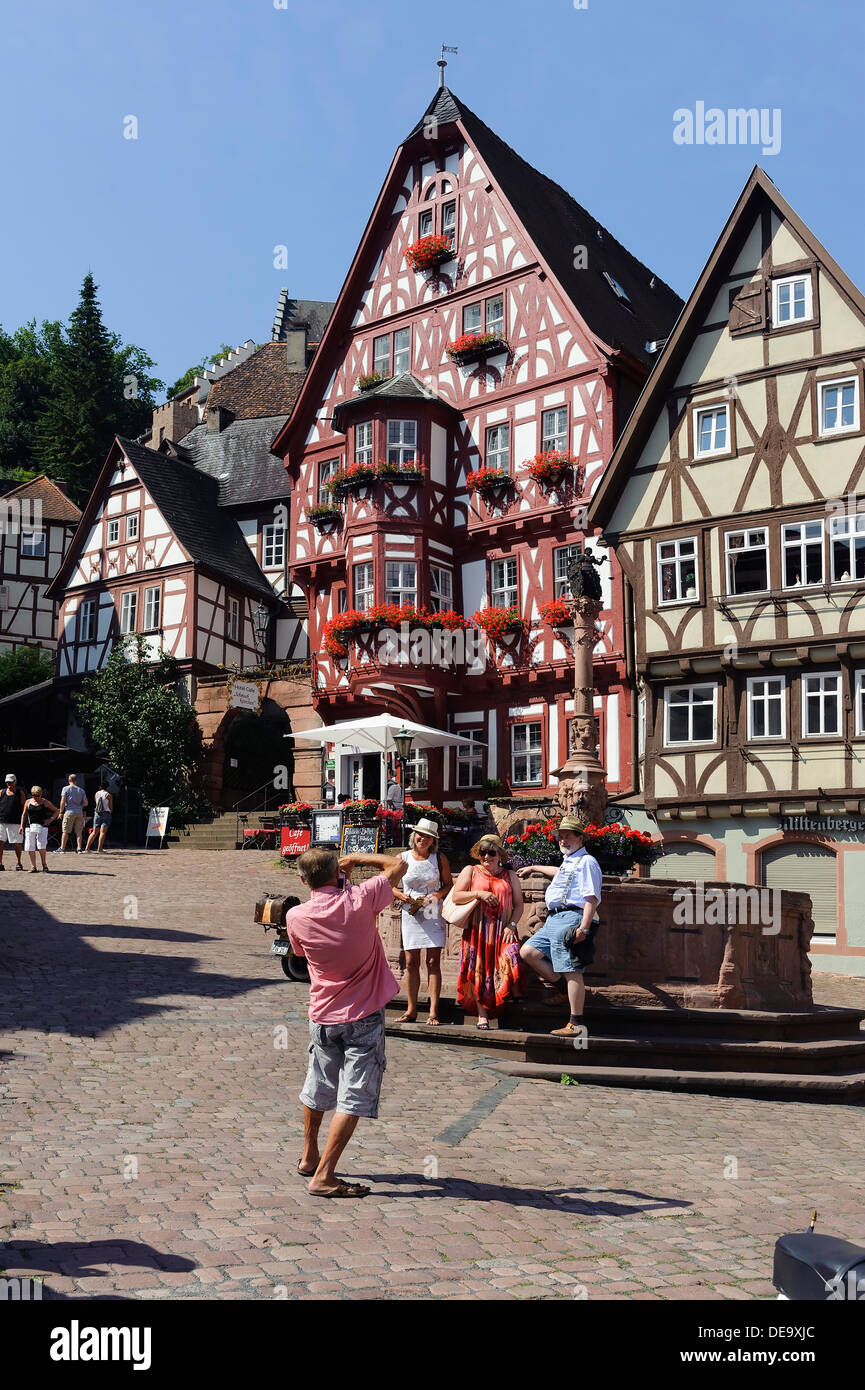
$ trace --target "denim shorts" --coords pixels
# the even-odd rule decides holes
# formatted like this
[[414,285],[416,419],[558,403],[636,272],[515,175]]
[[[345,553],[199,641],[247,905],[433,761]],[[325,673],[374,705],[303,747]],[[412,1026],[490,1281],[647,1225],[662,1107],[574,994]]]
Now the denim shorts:
[[385,1045],[385,1013],[382,1009],[358,1021],[335,1024],[320,1024],[310,1021],[309,1028],[310,1035],[308,1073],[299,1099],[310,1109],[325,1111],[336,1109],[339,1113],[377,1119],[383,1074],[386,1068]]
[[583,967],[573,959],[570,952],[562,944],[562,939],[568,929],[582,921],[583,910],[567,910],[550,914],[543,925],[528,940],[527,944],[543,954],[556,972],[582,972]]

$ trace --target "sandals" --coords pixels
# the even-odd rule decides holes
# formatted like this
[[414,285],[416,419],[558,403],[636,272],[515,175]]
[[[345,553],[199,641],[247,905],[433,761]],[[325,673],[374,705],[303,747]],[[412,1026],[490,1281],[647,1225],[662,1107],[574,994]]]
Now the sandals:
[[440,1026],[440,1020],[436,1017],[428,1018],[426,1022],[426,1026],[431,1027],[435,1027]]
[[296,1167],[297,1174],[303,1177],[312,1177],[317,1170],[317,1166],[309,1169],[303,1167],[301,1161],[299,1161]]
[[395,1020],[396,1023],[413,1022],[417,1022],[417,1014],[410,1014],[406,1013]]
[[370,1187],[362,1184],[351,1184],[339,1182],[334,1190],[319,1192],[310,1192],[310,1195],[325,1198],[361,1198],[370,1194]]
[[476,1029],[482,1031],[489,1031],[489,1023],[487,1019],[480,1019],[476,1024]]

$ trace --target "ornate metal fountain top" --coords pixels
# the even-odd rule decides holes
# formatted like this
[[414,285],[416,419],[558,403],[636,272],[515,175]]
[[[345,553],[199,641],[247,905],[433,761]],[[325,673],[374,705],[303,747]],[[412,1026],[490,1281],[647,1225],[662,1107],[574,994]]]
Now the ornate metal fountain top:
[[601,564],[606,562],[607,557],[603,556],[597,558],[591,550],[577,545],[577,551],[568,568],[568,581],[574,598],[583,597],[600,600],[602,595],[599,571]]

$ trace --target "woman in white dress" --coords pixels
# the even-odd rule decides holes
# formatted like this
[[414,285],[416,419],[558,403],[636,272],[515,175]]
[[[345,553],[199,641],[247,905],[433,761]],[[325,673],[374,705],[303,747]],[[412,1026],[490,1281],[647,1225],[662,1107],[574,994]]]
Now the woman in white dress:
[[402,943],[406,961],[406,981],[407,1009],[397,1022],[412,1022],[416,1021],[420,980],[420,952],[425,949],[428,980],[429,1006],[428,1026],[439,1026],[438,1009],[442,984],[441,952],[445,943],[446,923],[441,916],[440,905],[452,886],[452,875],[447,860],[438,850],[439,828],[435,821],[420,819],[409,839],[410,848],[401,855],[408,865],[406,872],[394,894],[395,899],[402,903]]

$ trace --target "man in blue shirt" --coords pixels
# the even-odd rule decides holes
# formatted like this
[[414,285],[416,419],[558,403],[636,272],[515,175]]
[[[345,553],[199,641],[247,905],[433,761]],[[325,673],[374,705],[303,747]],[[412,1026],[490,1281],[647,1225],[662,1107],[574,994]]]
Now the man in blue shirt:
[[564,816],[558,827],[558,839],[564,858],[559,869],[549,866],[532,866],[520,873],[538,872],[548,875],[552,880],[544,895],[549,914],[543,926],[525,941],[521,949],[521,958],[549,983],[565,980],[570,1008],[570,1020],[566,1026],[552,1031],[560,1036],[575,1036],[582,1024],[582,1012],[585,996],[583,973],[584,964],[563,945],[563,938],[570,928],[576,926],[576,949],[588,939],[597,907],[601,901],[602,874],[597,860],[587,853],[583,845],[583,823],[574,816]]

